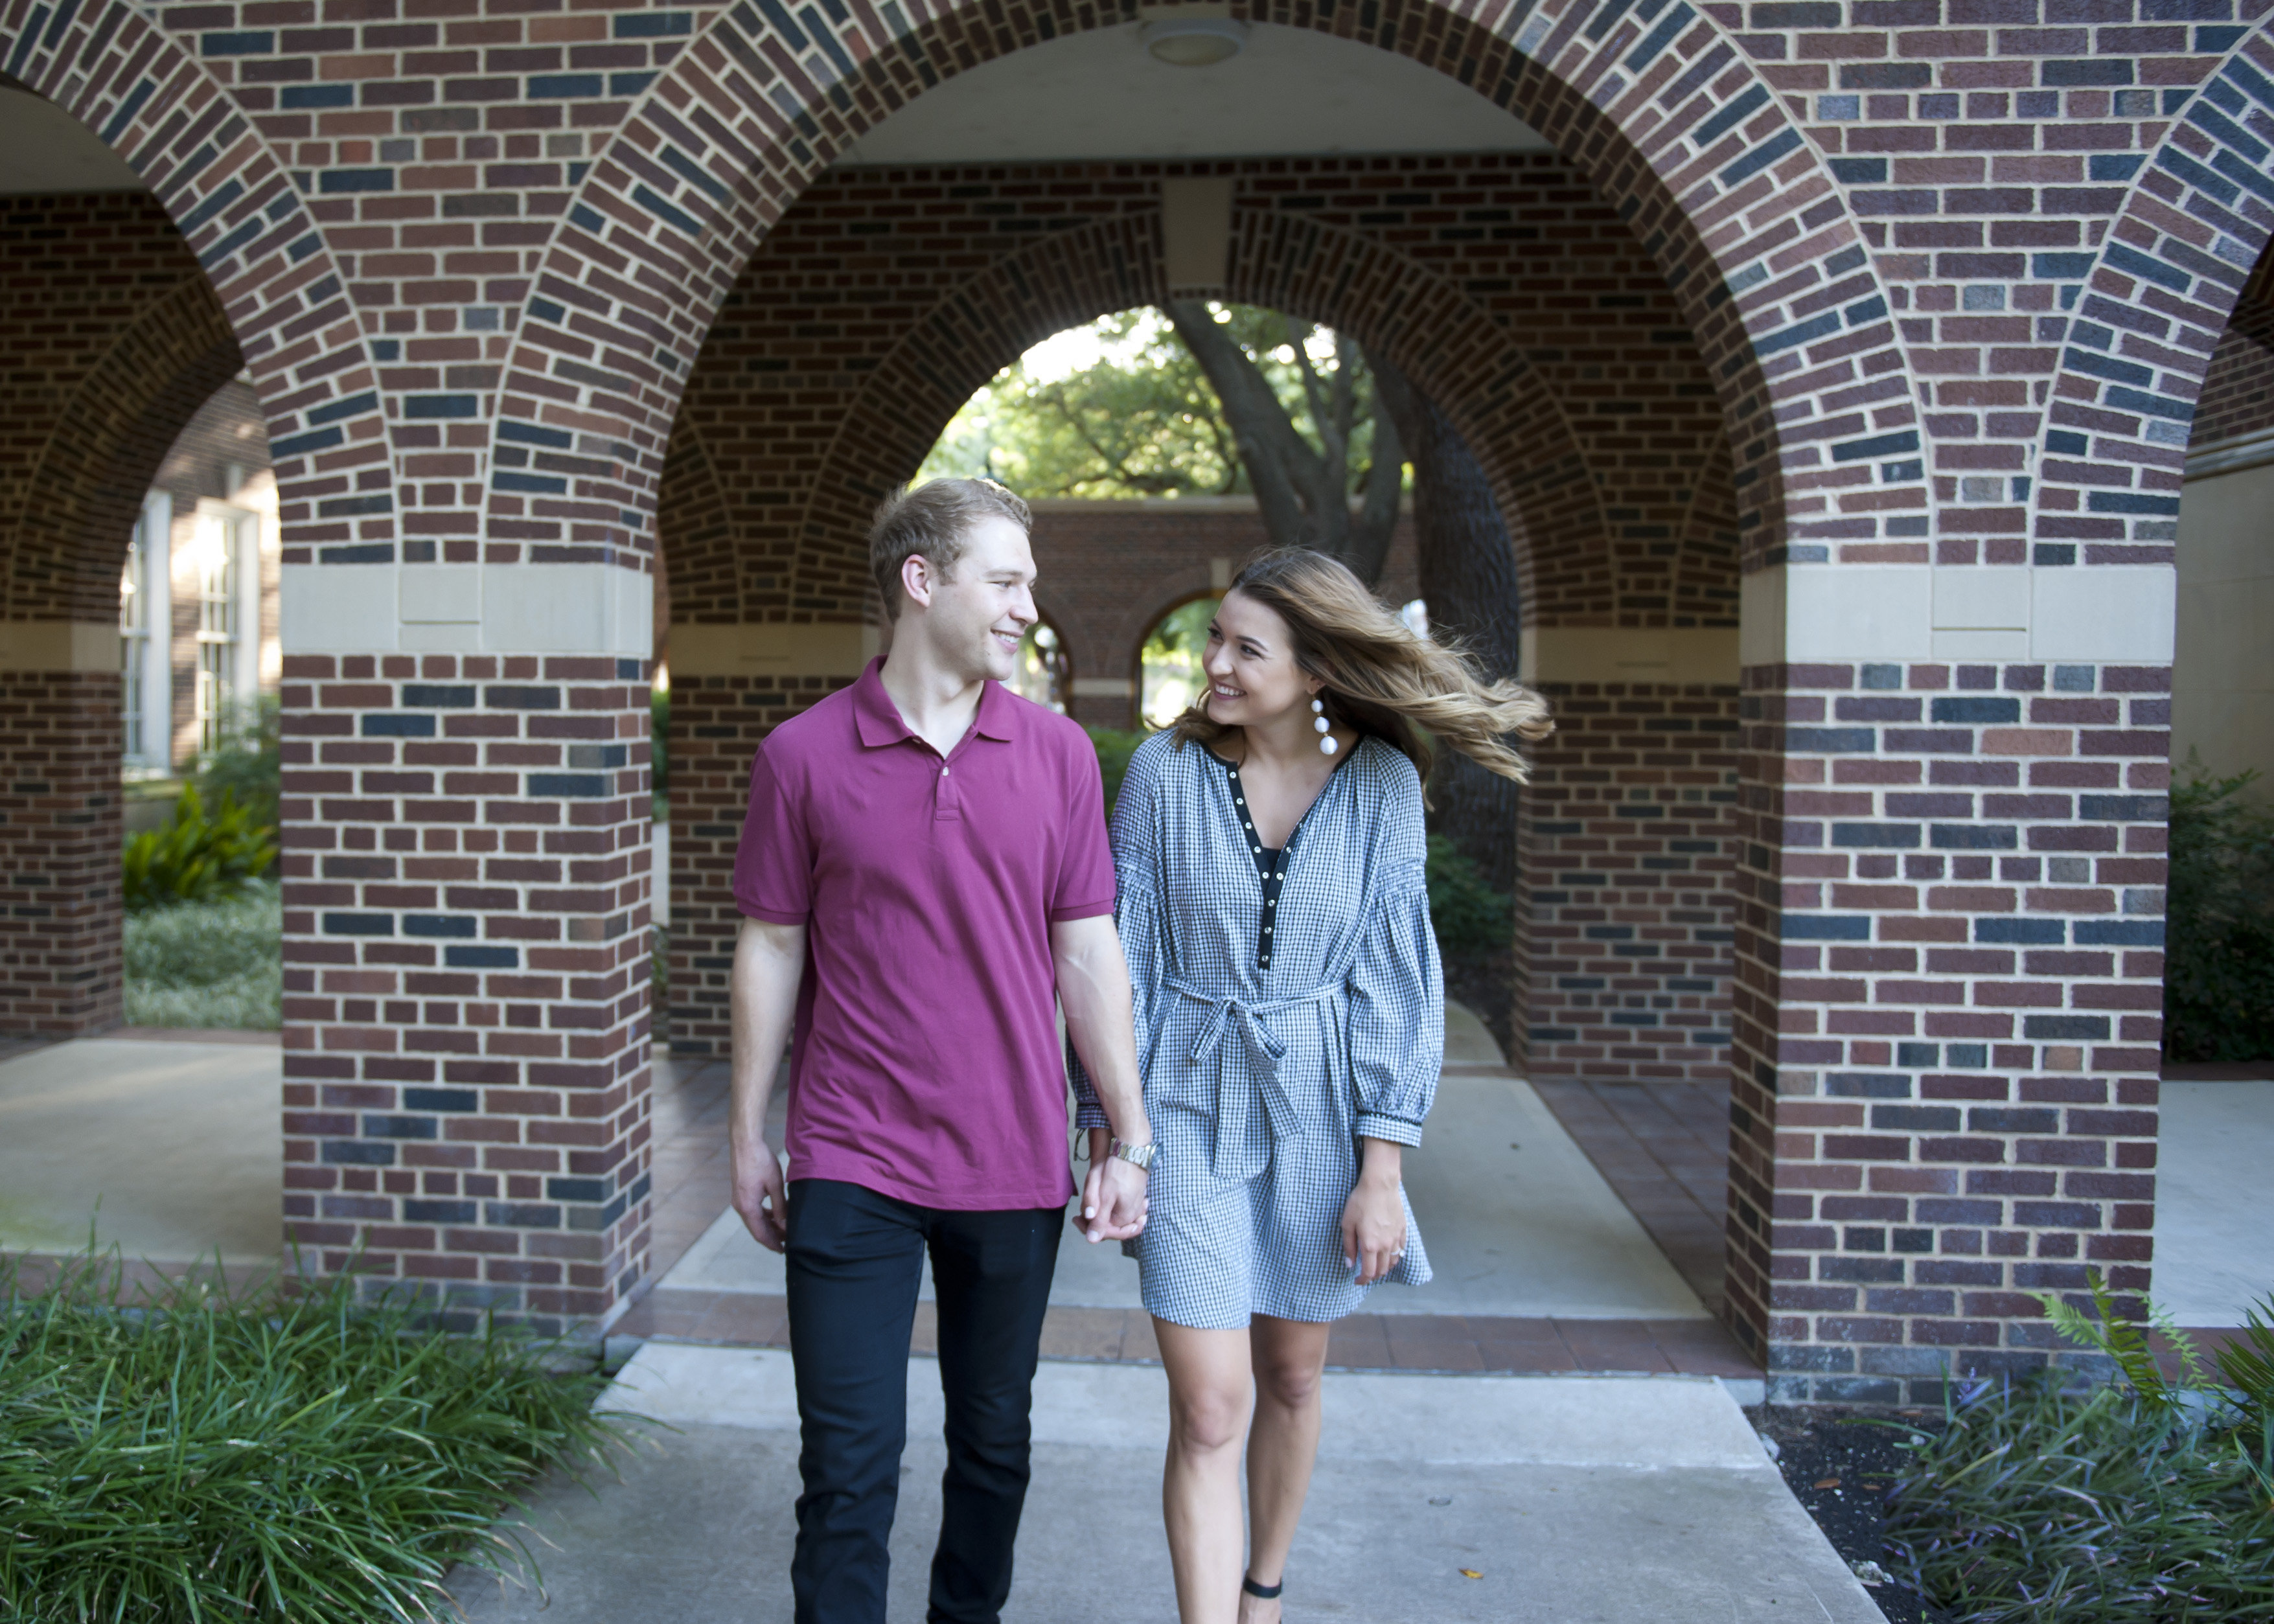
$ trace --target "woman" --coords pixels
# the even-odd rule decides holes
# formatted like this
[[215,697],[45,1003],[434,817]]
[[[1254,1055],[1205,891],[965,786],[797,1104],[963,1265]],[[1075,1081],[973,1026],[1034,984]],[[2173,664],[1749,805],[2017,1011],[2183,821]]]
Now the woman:
[[[1320,1386],[1331,1322],[1357,1308],[1377,1282],[1427,1282],[1431,1274],[1399,1180],[1402,1149],[1419,1143],[1442,1055],[1442,989],[1425,891],[1422,782],[1430,757],[1418,728],[1510,778],[1525,771],[1504,736],[1542,737],[1551,729],[1542,701],[1511,683],[1483,683],[1454,651],[1406,629],[1342,564],[1307,550],[1279,550],[1254,559],[1231,584],[1209,630],[1206,697],[1134,753],[1112,819],[1120,932],[1134,985],[1139,1062],[1156,1143],[1146,1229],[1131,1243],[1171,1386],[1171,1432],[1163,1496],[1184,1624],[1270,1624],[1321,1432]],[[1238,1450],[1253,1398],[1247,1558],[1243,1574]],[[1104,1120],[1076,1069],[1093,1164],[1108,1153]]]

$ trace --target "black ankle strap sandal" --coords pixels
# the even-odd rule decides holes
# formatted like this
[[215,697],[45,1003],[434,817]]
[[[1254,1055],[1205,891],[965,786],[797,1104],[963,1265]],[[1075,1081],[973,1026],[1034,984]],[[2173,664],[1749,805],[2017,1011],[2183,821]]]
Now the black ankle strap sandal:
[[1284,1581],[1268,1587],[1258,1584],[1252,1577],[1243,1575],[1242,1587],[1244,1592],[1249,1596],[1261,1599],[1273,1599],[1280,1597],[1284,1589]]

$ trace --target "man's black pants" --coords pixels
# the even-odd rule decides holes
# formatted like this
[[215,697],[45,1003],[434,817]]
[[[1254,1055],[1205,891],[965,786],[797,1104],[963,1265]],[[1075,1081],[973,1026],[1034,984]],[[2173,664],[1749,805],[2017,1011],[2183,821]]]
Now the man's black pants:
[[1010,1592],[1014,1541],[1029,1478],[1030,1395],[1064,1208],[961,1212],[912,1205],[847,1182],[802,1179],[790,1186],[786,1274],[790,1332],[802,1428],[797,1543],[792,1569],[796,1624],[884,1624],[891,1536],[904,1444],[908,1350],[924,1252],[930,1253],[937,1312],[939,1362],[946,1412],[942,1529],[931,1570],[928,1624],[994,1624]]

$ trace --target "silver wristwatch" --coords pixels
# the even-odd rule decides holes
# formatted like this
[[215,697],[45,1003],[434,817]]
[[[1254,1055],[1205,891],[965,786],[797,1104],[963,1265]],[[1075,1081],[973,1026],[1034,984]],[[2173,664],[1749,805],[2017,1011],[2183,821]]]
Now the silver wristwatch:
[[1156,1141],[1134,1146],[1113,1136],[1110,1140],[1110,1154],[1123,1160],[1142,1169],[1149,1170],[1155,1161],[1158,1151]]

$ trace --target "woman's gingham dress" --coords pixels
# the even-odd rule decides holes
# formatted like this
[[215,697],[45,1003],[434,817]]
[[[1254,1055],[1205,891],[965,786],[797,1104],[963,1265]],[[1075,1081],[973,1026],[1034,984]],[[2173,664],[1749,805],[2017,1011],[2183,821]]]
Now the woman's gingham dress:
[[[1244,1328],[1254,1313],[1319,1323],[1352,1312],[1367,1295],[1342,1259],[1340,1217],[1359,1174],[1360,1136],[1416,1146],[1436,1087],[1442,1049],[1442,982],[1427,902],[1422,792],[1412,762],[1380,739],[1363,739],[1339,765],[1273,864],[1253,831],[1238,771],[1195,742],[1180,748],[1163,732],[1134,752],[1112,819],[1119,932],[1133,982],[1138,1059],[1148,1116],[1161,1150],[1151,1174],[1148,1228],[1124,1248],[1140,1260],[1145,1308],[1167,1321],[1199,1328]],[[1418,1285],[1432,1276],[1409,1204],[1404,1259],[1385,1278]],[[1081,1126],[1108,1126],[1086,1074],[1073,1066]]]

